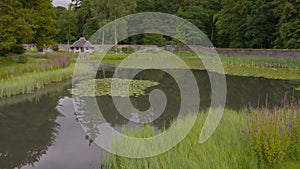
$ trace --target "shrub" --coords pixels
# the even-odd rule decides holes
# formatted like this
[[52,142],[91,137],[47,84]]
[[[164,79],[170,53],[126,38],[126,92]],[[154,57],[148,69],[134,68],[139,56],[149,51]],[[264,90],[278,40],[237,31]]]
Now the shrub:
[[18,63],[22,63],[23,64],[27,63],[28,60],[26,56],[22,55],[19,55],[18,59]]
[[60,48],[57,46],[56,46],[52,47],[52,49],[53,51],[58,52]]
[[131,54],[135,52],[135,49],[129,46],[128,47],[124,47],[120,50],[123,50],[121,51],[127,54]]
[[299,123],[299,103],[295,102],[294,96],[289,99],[287,93],[282,101],[280,107],[276,105],[274,109],[268,109],[267,101],[265,106],[259,106],[254,109],[249,101],[249,107],[246,111],[247,117],[247,127],[248,125],[247,135],[249,136],[250,146],[256,153],[260,159],[268,164],[271,169],[276,163],[277,163],[283,160],[286,155],[291,147],[296,143],[298,139]]
[[4,56],[9,53],[9,50],[6,48],[0,47],[0,56]]
[[62,48],[61,48],[57,50],[59,51],[57,52],[61,52],[62,53],[66,51]]
[[70,57],[64,56],[56,55],[51,57],[52,61],[51,66],[52,64],[52,67],[58,68],[62,68],[66,67],[70,65],[71,61]]
[[35,52],[35,50],[32,46],[29,50],[31,52]]
[[23,46],[18,44],[14,45],[13,44],[10,48],[10,52],[13,53],[17,54],[21,54],[25,53],[25,50]]
[[115,46],[111,48],[108,52],[109,53],[117,53],[121,52],[121,49]]

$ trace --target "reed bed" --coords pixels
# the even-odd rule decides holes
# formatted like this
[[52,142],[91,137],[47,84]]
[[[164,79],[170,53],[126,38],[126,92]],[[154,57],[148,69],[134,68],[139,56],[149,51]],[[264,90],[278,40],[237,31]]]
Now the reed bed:
[[[273,109],[266,105],[255,108],[250,103],[246,110],[237,111],[226,109],[224,113],[222,120],[215,132],[209,140],[203,144],[199,144],[199,134],[208,114],[204,111],[198,115],[196,122],[190,133],[182,141],[169,151],[157,156],[146,158],[127,158],[108,153],[103,155],[102,164],[104,169],[127,168],[145,168],[158,169],[162,168],[167,169],[179,168],[204,169],[262,169],[286,169],[299,168],[300,164],[300,100],[296,100],[293,96],[289,97],[286,93],[280,105],[275,105]],[[138,129],[123,129],[122,133],[131,137],[146,138],[155,135],[154,128],[149,125],[143,127]],[[133,145],[127,144],[125,140],[120,139],[114,142],[113,146],[124,149],[129,152],[137,150],[141,146],[137,144]],[[195,116],[191,115],[187,115],[187,117],[175,123],[184,129],[185,124],[190,122]],[[171,135],[165,141],[167,145],[168,142],[176,137],[176,135]],[[156,147],[149,147],[149,151],[156,151]]]
[[300,66],[300,58],[284,58],[265,56],[256,56],[238,55],[220,55],[220,57],[222,61],[224,64],[235,65],[235,64],[243,66],[261,68],[259,67],[274,68],[299,68]]
[[17,76],[6,79],[1,79],[0,82],[0,97],[4,97],[11,96],[19,94],[31,93],[43,87],[47,84],[48,84],[65,80],[71,78],[74,70],[74,64],[71,64],[71,65],[65,68],[58,69],[54,70],[39,72],[35,71],[30,73],[26,73],[20,76]]
[[46,87],[37,91],[33,93],[21,95],[14,96],[0,99],[0,107],[11,106],[9,105],[14,105],[28,101],[30,102],[34,102],[38,103],[41,97],[46,95],[49,96],[55,95],[61,93],[63,93],[66,88],[72,84],[71,80],[65,80],[65,81],[57,83],[50,84]]
[[[102,159],[103,168],[111,169],[116,168],[144,168],[159,169],[163,168],[167,169],[180,168],[215,169],[248,168],[255,168],[257,161],[255,154],[248,149],[247,138],[241,133],[242,129],[246,127],[246,119],[243,115],[231,110],[226,110],[223,118],[218,128],[211,138],[205,144],[199,144],[199,134],[206,118],[207,114],[203,112],[199,114],[195,124],[192,130],[185,139],[168,152],[155,157],[138,159],[134,159],[122,157],[110,154]],[[153,135],[153,129],[150,127],[146,127],[134,135],[135,137],[148,136]],[[123,145],[121,147],[127,147],[128,150],[132,146],[132,151],[135,151],[137,145]],[[183,125],[189,121],[192,117],[188,117],[183,121],[175,122]],[[132,136],[131,131],[126,131],[125,129],[124,133]]]
[[[295,80],[300,79],[300,58],[286,58],[266,56],[259,56],[237,55],[219,55],[226,74],[231,75],[243,76],[256,77],[262,77],[270,79]],[[182,58],[191,69],[200,70],[206,70],[206,69],[202,62],[194,53],[186,51],[177,51],[173,53]],[[120,64],[122,60],[129,56],[128,54],[120,53],[113,54],[109,52],[104,58],[101,62],[104,64],[108,64],[112,67],[116,67]],[[99,52],[94,53],[87,56],[91,62],[98,62],[104,54]],[[136,67],[141,67],[143,64],[141,60],[137,60]],[[162,63],[168,63],[169,61],[162,59]],[[206,57],[201,55],[202,59],[206,59]]]
[[[27,73],[37,72],[44,71],[50,71],[68,67],[69,66],[71,62],[71,58],[70,57],[63,54],[56,53],[52,54],[42,54],[38,53],[40,54],[35,54],[38,56],[30,57],[27,63],[25,64],[20,64],[12,58],[5,58],[6,62],[5,63],[1,63],[0,70],[0,79],[8,79],[12,77],[20,76]],[[28,57],[27,54],[26,57]]]

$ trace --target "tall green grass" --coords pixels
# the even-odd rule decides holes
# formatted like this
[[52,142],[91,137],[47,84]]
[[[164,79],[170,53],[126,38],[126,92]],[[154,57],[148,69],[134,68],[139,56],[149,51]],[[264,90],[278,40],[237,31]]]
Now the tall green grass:
[[17,59],[12,58],[14,57],[1,58],[0,63],[0,79],[8,79],[12,77],[20,76],[27,73],[45,71],[50,71],[62,68],[69,66],[71,62],[71,58],[65,54],[57,53],[48,54],[38,53],[34,53],[34,55],[26,53],[27,54],[23,55],[29,58],[27,63],[25,64],[19,64]]
[[63,93],[67,86],[71,85],[72,84],[71,80],[67,80],[60,82],[47,85],[48,86],[44,88],[39,90],[36,92],[28,94],[14,96],[0,99],[0,107],[15,105],[19,103],[22,103],[27,101],[32,102],[39,102],[40,98],[45,95],[50,96],[52,96],[59,93],[59,94]]
[[[300,79],[300,59],[284,58],[265,56],[258,56],[236,55],[219,55],[226,74],[230,75],[245,76],[258,77],[262,77],[270,79],[278,79],[291,80]],[[182,59],[191,69],[202,70],[206,70],[206,69],[201,60],[195,54],[191,52],[181,51],[174,51],[176,55],[182,58]],[[129,56],[128,54],[118,53],[114,54],[110,53],[104,56],[106,57],[102,61],[103,64],[107,64],[112,67],[116,67],[120,64],[122,60]],[[104,54],[100,52],[96,52],[87,56],[90,60],[90,62],[96,62],[98,63],[100,59]],[[135,68],[141,67],[145,64],[149,64],[150,60],[141,60],[137,59]],[[163,58],[161,63],[166,64],[171,62]],[[202,55],[202,59],[206,59],[206,57]],[[159,55],[160,53],[156,54]]]
[[[246,127],[246,120],[245,116],[234,111],[230,110],[225,110],[223,118],[219,126],[213,135],[205,144],[198,144],[199,134],[206,118],[207,114],[202,112],[198,117],[192,130],[185,139],[168,152],[155,157],[138,159],[134,159],[122,157],[111,154],[107,156],[103,157],[102,164],[104,168],[114,169],[118,168],[135,169],[133,168],[166,169],[182,168],[201,169],[230,169],[257,168],[257,157],[248,147],[247,137],[242,133],[242,129]],[[134,135],[132,131],[125,130],[124,133],[136,137],[144,137],[153,135],[153,128],[148,126],[137,132]],[[121,145],[127,149],[132,149],[132,151],[136,151],[136,145]],[[184,124],[184,123],[189,122],[189,116],[183,121],[175,122]],[[123,144],[125,143],[119,142]]]
[[220,55],[220,57],[223,63],[225,64],[234,65],[236,64],[244,66],[252,67],[256,67],[279,68],[299,68],[300,66],[300,59],[294,58],[284,58],[265,56],[258,56],[238,55]]
[[6,79],[1,79],[0,82],[0,97],[4,97],[11,96],[19,94],[31,93],[43,87],[47,84],[49,84],[55,82],[63,81],[63,80],[71,78],[74,70],[74,64],[72,64],[68,67],[64,68],[55,70],[39,72],[35,71],[31,73],[27,73],[20,76],[13,77]]
[[[288,98],[287,93],[282,101],[280,106],[276,106],[272,109],[268,108],[268,104],[254,108],[250,102],[247,110],[239,112],[231,110],[225,110],[223,117],[218,127],[215,132],[209,140],[203,144],[199,144],[199,135],[207,116],[206,112],[199,113],[192,131],[180,143],[170,150],[160,155],[148,158],[127,158],[108,153],[103,155],[102,163],[103,167],[108,169],[123,168],[146,168],[157,169],[161,168],[170,169],[176,168],[205,169],[278,169],[284,168],[289,169],[300,165],[299,159],[300,159],[300,101],[292,96]],[[141,149],[139,143],[133,145],[129,144],[124,139],[114,139],[112,146],[112,150],[125,150],[126,152],[143,151],[157,152],[162,144],[158,141],[156,146],[150,147],[142,147],[145,149]],[[155,136],[154,128],[149,125],[146,125],[141,128],[135,129],[129,129],[123,128],[122,133],[132,137],[145,138]],[[185,128],[186,124],[191,122],[196,116],[189,114],[184,119],[178,120],[174,123],[181,128]],[[170,143],[178,135],[170,134],[164,141],[165,145]]]

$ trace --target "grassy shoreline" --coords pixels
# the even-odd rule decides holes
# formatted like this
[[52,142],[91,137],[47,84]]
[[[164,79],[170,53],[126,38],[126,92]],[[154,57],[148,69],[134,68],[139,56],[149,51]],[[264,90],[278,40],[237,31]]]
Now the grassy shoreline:
[[[228,64],[224,63],[223,65],[224,71],[226,75],[230,75],[248,77],[254,77],[270,79],[287,80],[299,80],[300,78],[300,68],[271,68],[261,67],[249,66],[234,64]],[[193,60],[186,60],[188,59],[184,60],[191,69],[196,70],[206,70],[204,66],[200,65],[194,65],[198,63]],[[103,63],[106,64],[110,65],[112,67],[117,67],[120,62],[117,60],[104,60]]]
[[44,87],[45,85],[58,82],[69,79],[72,77],[74,69],[75,64],[71,64],[71,65],[65,68],[63,68],[55,70],[39,72],[27,73],[20,76],[13,77],[8,79],[4,79],[0,80],[0,97],[7,97],[22,94],[32,93]]
[[[29,57],[29,62],[25,64],[15,64],[12,58],[6,64],[4,59],[0,60],[2,65],[1,69],[0,88],[0,97],[7,97],[20,94],[32,93],[48,84],[65,80],[71,78],[74,70],[75,64],[73,63],[69,65],[70,62],[76,58],[74,54],[67,54],[55,53],[47,55],[29,52],[25,55]],[[290,80],[300,80],[300,59],[288,59],[267,57],[261,56],[262,57],[254,56],[252,57],[248,56],[236,56],[220,55],[225,74],[237,76],[260,77],[269,79]],[[206,70],[200,59],[194,56],[192,53],[183,52],[177,55],[192,69],[197,70]],[[126,58],[128,54],[117,53],[119,54],[107,54],[101,63],[112,67],[116,67],[120,64],[122,60]],[[87,61],[97,63],[103,54],[96,52],[86,56],[90,59]],[[151,60],[138,59],[136,68],[141,67],[145,64],[151,62]],[[162,60],[162,63],[168,63],[168,60]],[[71,60],[66,58],[65,56],[71,57],[69,56],[72,55]]]
[[[282,58],[274,58],[267,56],[252,56],[236,55],[232,56],[224,55],[220,55],[220,59],[221,59],[225,74],[230,75],[239,76],[260,77],[268,79],[291,80],[300,80],[300,59]],[[203,64],[199,58],[190,53],[185,53],[178,56],[192,69],[197,70],[207,70]],[[129,55],[127,54],[107,54],[101,63],[109,65],[112,67],[117,67],[121,62],[124,59]],[[96,55],[102,55],[96,53],[89,56],[91,62],[93,61],[97,62],[100,58]],[[145,59],[146,60],[140,60],[136,63],[137,67],[142,67],[150,61]],[[161,61],[167,63],[167,60],[163,60]],[[165,65],[171,67],[173,65]]]
[[[196,122],[190,133],[177,145],[167,152],[160,155],[148,158],[144,158],[138,159],[122,157],[113,154],[109,154],[102,159],[102,163],[103,167],[108,169],[121,168],[149,168],[153,169],[166,168],[188,168],[221,169],[241,168],[254,169],[260,168],[265,169],[271,168],[267,164],[263,163],[259,157],[249,144],[249,136],[247,131],[247,117],[245,112],[239,112],[232,110],[226,109],[219,125],[215,132],[209,140],[203,144],[199,144],[198,140],[201,129],[207,116],[207,112],[203,112],[198,115]],[[299,141],[295,143],[298,145],[298,149],[294,152],[285,156],[284,160],[277,163],[272,168],[278,169],[281,168],[290,169],[296,166],[299,167],[300,165],[299,159],[290,159],[290,156],[298,156],[294,158],[298,158],[300,154],[299,147],[300,142]],[[144,128],[138,130],[126,129],[122,130],[124,134],[134,137],[149,137],[153,136],[153,128],[146,125]],[[126,144],[127,143],[120,139],[117,145],[129,151],[136,151],[137,144],[132,147]],[[189,117],[180,121],[176,121],[177,124],[182,125],[189,122]],[[295,110],[299,115],[299,109]],[[151,151],[155,148],[152,146]]]

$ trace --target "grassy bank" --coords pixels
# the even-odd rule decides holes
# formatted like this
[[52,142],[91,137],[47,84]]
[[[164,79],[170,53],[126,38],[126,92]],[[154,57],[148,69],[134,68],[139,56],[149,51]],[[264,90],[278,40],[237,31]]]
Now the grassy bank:
[[60,82],[47,85],[47,87],[41,89],[33,93],[26,94],[14,96],[9,97],[0,99],[0,107],[8,106],[17,104],[29,101],[30,102],[39,102],[40,98],[46,95],[49,96],[60,94],[64,92],[65,92],[66,88],[67,87],[72,84],[71,80],[67,80]]
[[[26,63],[18,63],[18,56],[13,56],[4,58],[0,58],[0,97],[3,97],[27,93],[31,93],[43,87],[47,84],[64,80],[71,77],[74,69],[74,64],[70,63],[75,59],[75,55],[63,53],[51,53],[45,54],[34,52],[28,52],[23,55],[29,59]],[[275,58],[263,56],[249,56],[235,55],[233,56],[225,55],[220,56],[226,74],[231,75],[241,76],[262,77],[272,79],[282,79],[291,80],[300,79],[300,59],[295,59]],[[196,57],[193,53],[184,52],[175,53],[192,69],[205,70],[205,68],[200,59]],[[129,55],[121,53],[116,54],[109,53],[105,57],[102,63],[110,65],[112,67],[117,67],[123,59],[124,59]],[[137,59],[134,65],[135,68],[141,67],[151,62],[151,58],[146,59]],[[102,54],[96,52],[86,56],[89,58],[89,62],[93,62],[98,63],[99,59]],[[165,68],[174,66],[167,63],[172,63],[166,58],[162,58],[160,63]]]
[[16,55],[12,55],[5,57],[0,58],[0,97],[4,97],[16,95],[20,94],[31,93],[42,88],[46,85],[52,83],[62,81],[71,78],[73,73],[74,68],[74,64],[71,64],[72,58],[66,53],[47,53],[47,54],[36,52],[27,52],[22,55],[23,61],[26,57],[25,62],[20,63],[20,56]]
[[[71,58],[68,54],[60,53],[49,53],[45,54],[38,52],[28,52],[22,55],[11,55],[7,57],[0,57],[0,79],[8,79],[13,77],[22,76],[23,74],[35,72],[50,71],[68,67],[69,66],[71,62]],[[27,60],[23,63],[20,63],[20,59],[18,58],[21,56]]]
[[[111,154],[101,161],[105,168],[113,169],[116,168],[144,168],[159,169],[164,168],[168,169],[179,168],[189,168],[193,169],[200,168],[206,169],[253,168],[250,166],[255,166],[257,161],[254,154],[246,148],[248,146],[246,138],[242,134],[242,129],[246,127],[245,119],[242,115],[230,110],[226,110],[226,111],[219,127],[209,141],[203,144],[199,144],[199,134],[206,118],[207,114],[202,112],[198,117],[192,130],[183,141],[169,151],[161,155],[149,158],[137,159],[133,159],[116,156]],[[153,129],[147,127],[140,132],[142,133],[136,133],[135,136],[151,136]],[[124,131],[124,133],[131,133],[131,131]],[[178,123],[185,123],[183,120]],[[191,117],[187,117],[188,120]],[[127,145],[128,148],[131,145]]]
[[[235,55],[219,55],[226,74],[231,75],[241,76],[262,77],[270,79],[274,79],[293,80],[300,79],[300,59],[270,57],[268,56],[257,56]],[[202,70],[206,69],[200,59],[196,57],[193,53],[187,52],[179,52],[175,53],[192,69]],[[105,56],[102,63],[107,64],[113,67],[117,67],[121,62],[124,59],[129,55],[121,53],[116,54],[112,54],[110,53]],[[152,59],[138,60],[135,65],[135,67],[143,67],[143,64],[148,64]],[[98,53],[93,54],[88,56],[91,60],[97,62],[102,54]],[[171,62],[162,57],[161,61],[164,64]],[[173,66],[171,65],[163,65],[166,66]]]
[[[162,168],[167,169],[179,168],[202,169],[254,169],[260,168],[265,169],[271,168],[282,169],[282,168],[289,169],[299,166],[300,144],[299,140],[294,142],[293,146],[288,147],[288,150],[286,151],[282,160],[278,160],[272,167],[260,157],[251,143],[251,138],[256,138],[255,135],[248,134],[247,120],[247,116],[245,112],[238,112],[231,110],[225,110],[224,115],[217,129],[211,138],[206,143],[202,144],[198,144],[199,134],[207,116],[205,112],[199,114],[195,124],[193,128],[186,138],[169,151],[158,156],[148,158],[136,159],[127,158],[109,154],[102,159],[103,168],[111,169],[120,168],[145,168],[158,169]],[[136,137],[148,137],[153,135],[153,128],[147,126],[137,132],[132,132],[132,130],[124,129],[123,132],[124,134]],[[120,140],[121,147],[125,148],[132,151],[136,151],[136,145],[124,145],[124,141]],[[188,117],[184,120],[175,122],[181,125],[188,122],[190,117]],[[295,114],[299,114],[299,108],[295,109],[289,109],[290,111],[294,111]],[[277,151],[270,149],[271,154],[274,151],[275,156]],[[297,134],[299,134],[299,125],[297,129],[298,130]],[[279,128],[276,132],[280,132]],[[151,150],[155,148],[151,146]]]
[[55,70],[39,72],[26,73],[21,75],[22,76],[15,76],[8,79],[1,79],[0,82],[0,97],[4,97],[11,96],[19,94],[31,93],[39,89],[44,87],[47,84],[58,82],[71,78],[74,70],[74,64],[71,64],[71,65],[65,68]]

